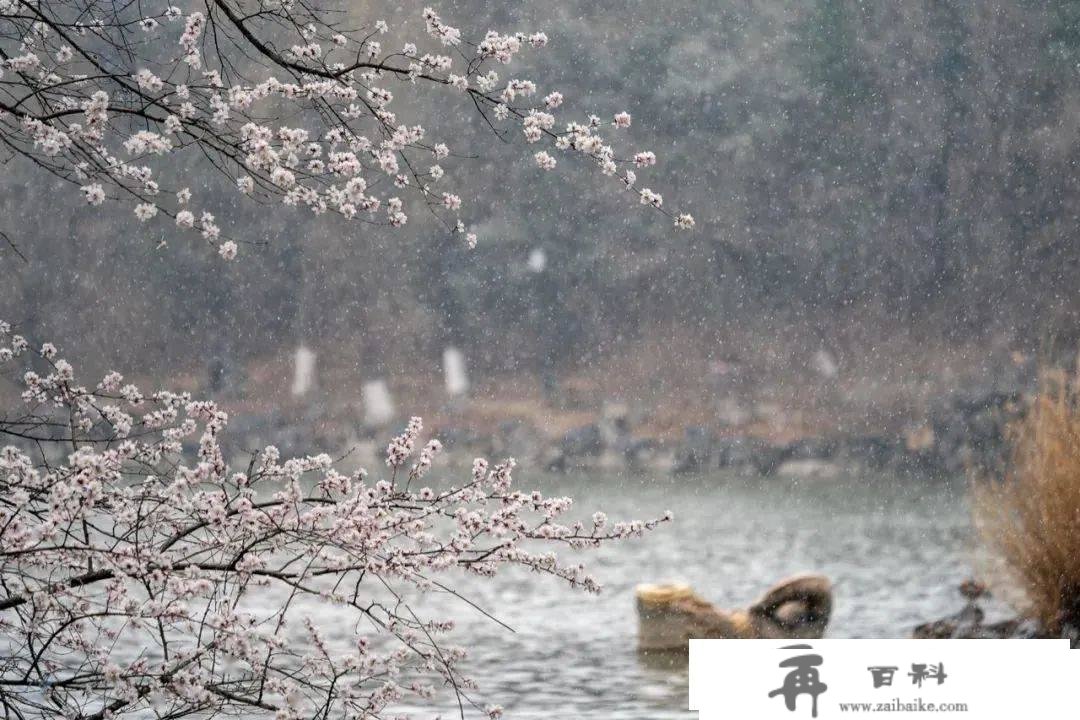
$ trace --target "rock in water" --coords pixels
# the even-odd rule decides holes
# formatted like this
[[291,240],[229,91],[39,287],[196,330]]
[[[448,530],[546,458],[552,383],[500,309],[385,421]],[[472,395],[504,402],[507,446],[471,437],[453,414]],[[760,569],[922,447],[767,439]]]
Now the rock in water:
[[913,631],[912,637],[916,639],[1018,639],[1051,637],[1035,621],[1018,617],[991,623],[984,623],[985,612],[977,603],[990,595],[988,588],[979,582],[968,578],[959,587],[960,594],[967,600],[963,609],[954,615],[917,626]]
[[640,585],[635,590],[639,622],[639,650],[687,650],[689,639],[736,638],[811,639],[823,636],[831,614],[832,592],[830,580],[821,575],[798,575],[782,581],[769,590],[755,603],[745,610],[725,611],[704,600],[686,584]]

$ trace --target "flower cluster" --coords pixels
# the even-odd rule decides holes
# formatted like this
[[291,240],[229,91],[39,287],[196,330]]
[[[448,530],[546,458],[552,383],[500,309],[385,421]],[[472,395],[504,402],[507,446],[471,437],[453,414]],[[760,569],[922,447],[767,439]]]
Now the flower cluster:
[[159,716],[263,714],[283,719],[321,717],[385,717],[397,704],[430,697],[437,687],[453,687],[467,703],[474,684],[459,668],[465,653],[445,640],[453,623],[413,612],[409,599],[433,587],[448,589],[447,573],[461,569],[486,578],[511,565],[546,574],[589,592],[600,587],[580,564],[559,562],[552,548],[586,548],[640,534],[660,522],[609,523],[601,513],[584,523],[564,520],[572,501],[514,489],[512,459],[493,464],[478,458],[463,482],[424,481],[441,446],[435,439],[424,444],[406,476],[404,469],[419,443],[423,423],[416,417],[388,447],[389,478],[374,480],[362,470],[343,471],[325,454],[286,459],[269,446],[233,466],[224,442],[229,418],[217,405],[165,390],[146,394],[113,371],[92,386],[80,383],[73,368],[50,343],[31,353],[31,344],[0,323],[0,362],[23,365],[23,408],[4,414],[0,431],[10,444],[0,450],[0,635],[0,697],[13,717],[101,718],[140,713]]
[[393,29],[405,43],[375,40],[392,30],[384,20],[355,29],[343,27],[339,12],[293,3],[200,2],[189,12],[166,2],[114,3],[80,0],[56,4],[1,0],[0,64],[5,90],[0,100],[0,131],[7,147],[81,188],[88,204],[99,205],[110,198],[130,204],[139,220],[161,222],[171,218],[180,229],[198,231],[212,244],[224,242],[219,232],[194,226],[191,211],[170,200],[186,183],[178,154],[206,155],[244,196],[393,227],[405,224],[414,205],[427,206],[450,230],[470,237],[460,192],[445,187],[443,161],[451,155],[451,142],[433,138],[421,122],[398,114],[398,95],[449,91],[480,112],[491,125],[519,124],[525,143],[547,143],[548,149],[533,153],[537,165],[550,171],[557,163],[549,149],[576,153],[599,169],[597,181],[614,176],[613,190],[633,192],[675,221],[649,188],[637,189],[631,168],[655,164],[655,154],[645,151],[619,153],[614,133],[630,127],[631,115],[619,111],[607,122],[594,115],[559,124],[553,112],[564,104],[559,90],[542,91],[537,81],[504,72],[527,50],[542,50],[550,41],[545,33],[503,33],[492,30],[473,44],[431,9]]

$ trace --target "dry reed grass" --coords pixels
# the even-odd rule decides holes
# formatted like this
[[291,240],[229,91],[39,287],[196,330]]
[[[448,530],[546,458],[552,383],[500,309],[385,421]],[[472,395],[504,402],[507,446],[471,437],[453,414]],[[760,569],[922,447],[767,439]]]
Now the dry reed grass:
[[998,562],[1010,589],[1022,592],[1020,611],[1040,623],[1044,631],[1056,635],[1080,628],[1080,383],[1080,377],[1070,378],[1061,373],[1045,377],[1040,392],[1024,417],[1010,428],[1013,452],[1010,465],[1001,479],[980,479],[973,487],[973,508],[976,527],[987,550]]

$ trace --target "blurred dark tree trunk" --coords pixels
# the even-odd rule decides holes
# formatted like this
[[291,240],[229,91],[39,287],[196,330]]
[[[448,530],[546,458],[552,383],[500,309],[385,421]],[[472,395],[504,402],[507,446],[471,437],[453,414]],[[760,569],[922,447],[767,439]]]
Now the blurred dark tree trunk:
[[930,27],[935,28],[936,53],[931,70],[932,87],[942,94],[939,148],[934,164],[930,169],[928,189],[932,206],[933,220],[930,252],[931,270],[928,287],[918,294],[919,300],[932,304],[946,296],[957,279],[953,264],[962,241],[961,223],[957,222],[952,205],[952,178],[954,151],[959,140],[958,136],[969,114],[961,96],[962,85],[968,78],[968,61],[963,50],[967,32],[963,16],[954,0],[927,0],[926,7]]

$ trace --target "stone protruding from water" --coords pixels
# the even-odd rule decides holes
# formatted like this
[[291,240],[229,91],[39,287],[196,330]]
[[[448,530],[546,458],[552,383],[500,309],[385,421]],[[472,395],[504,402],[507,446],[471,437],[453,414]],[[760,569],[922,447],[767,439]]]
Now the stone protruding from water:
[[640,585],[635,590],[639,623],[639,651],[687,650],[689,639],[737,638],[748,639],[811,639],[823,637],[833,608],[831,582],[825,576],[805,574],[788,578],[769,589],[758,601],[745,610],[727,611],[719,608],[700,597],[686,584]]

